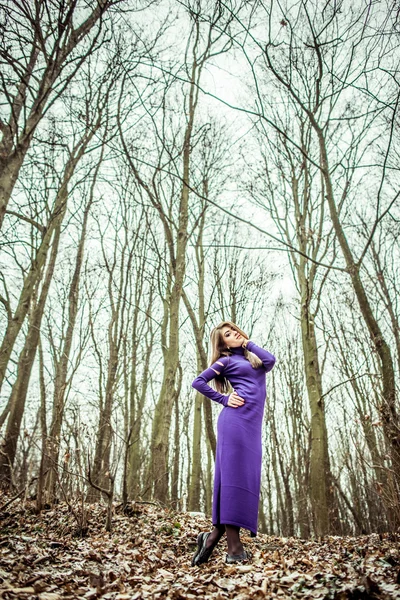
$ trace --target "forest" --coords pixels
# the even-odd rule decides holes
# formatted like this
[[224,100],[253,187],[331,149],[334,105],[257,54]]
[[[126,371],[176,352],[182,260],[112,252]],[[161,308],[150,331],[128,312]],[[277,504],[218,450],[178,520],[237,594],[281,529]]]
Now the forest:
[[20,510],[21,502],[31,501],[35,515],[69,505],[82,531],[91,505],[104,506],[104,526],[111,532],[116,506],[156,506],[173,513],[211,513],[217,420],[220,407],[194,390],[190,382],[210,364],[210,330],[223,320],[233,321],[259,345],[276,355],[276,366],[267,377],[267,396],[264,414],[262,480],[259,520],[261,534],[315,540],[327,536],[384,535],[400,531],[400,300],[400,197],[399,178],[400,137],[399,4],[393,1],[293,0],[3,0],[0,7],[0,444],[0,511]]

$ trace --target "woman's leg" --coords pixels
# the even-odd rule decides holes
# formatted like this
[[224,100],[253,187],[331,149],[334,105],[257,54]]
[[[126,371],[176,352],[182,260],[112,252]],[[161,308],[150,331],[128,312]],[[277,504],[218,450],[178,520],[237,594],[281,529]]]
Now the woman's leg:
[[208,548],[213,547],[214,549],[218,543],[220,539],[223,535],[225,532],[225,525],[221,524],[222,525],[216,525],[210,534],[207,539],[206,546]]
[[237,555],[241,554],[244,550],[243,546],[241,542],[239,533],[240,531],[240,527],[231,525],[226,525],[227,540],[228,546],[228,555]]
[[209,533],[199,533],[197,540],[197,548],[195,553],[192,559],[192,566],[198,566],[208,561],[223,534],[225,533],[225,525],[218,525]]

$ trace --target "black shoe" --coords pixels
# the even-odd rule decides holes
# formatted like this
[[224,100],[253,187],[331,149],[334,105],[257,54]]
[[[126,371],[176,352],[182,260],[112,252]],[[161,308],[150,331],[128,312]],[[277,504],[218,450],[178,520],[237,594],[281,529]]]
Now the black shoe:
[[249,551],[244,550],[241,554],[235,555],[231,555],[227,554],[225,560],[226,564],[232,564],[240,562],[244,562],[250,560],[252,555]]
[[201,533],[198,535],[197,542],[198,547],[193,557],[191,565],[194,566],[198,566],[202,564],[207,562],[211,555],[214,549],[213,547],[206,548],[206,544],[207,540],[211,532],[207,532],[205,533]]

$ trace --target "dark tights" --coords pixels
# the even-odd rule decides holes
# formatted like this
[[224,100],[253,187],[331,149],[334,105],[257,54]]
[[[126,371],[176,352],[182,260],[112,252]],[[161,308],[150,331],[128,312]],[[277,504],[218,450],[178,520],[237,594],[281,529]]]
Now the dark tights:
[[214,527],[207,540],[206,545],[208,547],[215,547],[225,532],[226,530],[227,538],[228,550],[228,554],[233,555],[237,555],[243,553],[243,547],[241,542],[239,533],[241,528],[236,526],[230,525],[225,525],[221,524]]

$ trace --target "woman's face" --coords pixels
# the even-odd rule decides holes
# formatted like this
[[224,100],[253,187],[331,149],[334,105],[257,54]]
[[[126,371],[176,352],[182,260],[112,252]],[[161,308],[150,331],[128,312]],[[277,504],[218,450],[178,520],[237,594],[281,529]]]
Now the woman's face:
[[222,337],[225,343],[228,348],[233,347],[237,347],[241,346],[245,339],[238,331],[228,326],[224,326],[221,330]]

